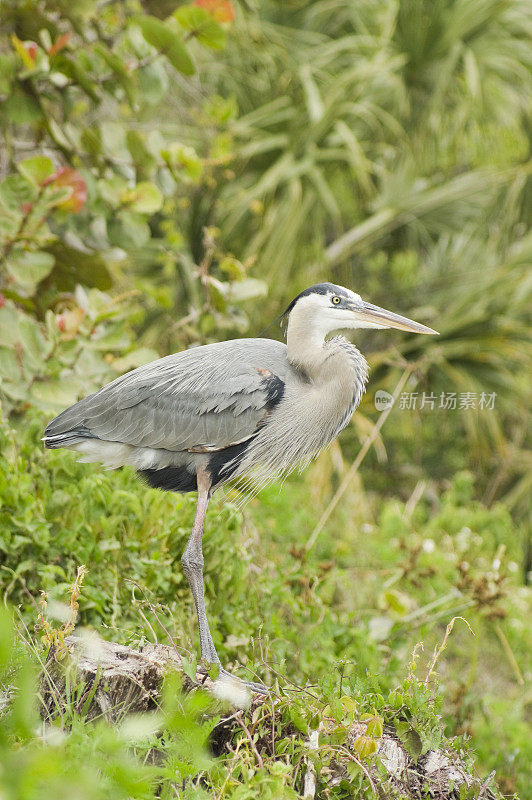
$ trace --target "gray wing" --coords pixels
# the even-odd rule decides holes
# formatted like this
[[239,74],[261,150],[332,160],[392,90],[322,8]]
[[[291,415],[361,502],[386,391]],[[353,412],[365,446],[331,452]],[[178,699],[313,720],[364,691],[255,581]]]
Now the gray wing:
[[286,348],[284,344],[268,339],[241,339],[194,348],[166,357],[125,374],[94,394],[83,399],[51,421],[45,432],[45,440],[48,445],[70,434],[129,444],[141,447],[160,448],[173,451],[221,449],[251,437],[284,392],[284,384],[292,369],[286,359]]

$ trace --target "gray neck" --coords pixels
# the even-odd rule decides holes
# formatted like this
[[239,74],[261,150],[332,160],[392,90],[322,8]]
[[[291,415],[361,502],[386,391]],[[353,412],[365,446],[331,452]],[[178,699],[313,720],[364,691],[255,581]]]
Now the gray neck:
[[287,330],[287,359],[295,367],[302,370],[312,379],[318,378],[328,354],[325,348],[325,340],[326,332],[320,328],[316,321],[298,312],[297,306],[290,315]]
[[323,330],[314,320],[303,314],[297,314],[297,306],[290,316],[287,331],[287,358],[292,365],[306,374],[314,384],[321,385],[332,383],[334,394],[338,394],[338,400],[342,396],[353,398],[355,403],[359,402],[364,390],[368,374],[367,362],[357,348],[342,337],[335,337],[326,341],[327,330]]
[[319,330],[319,323],[313,325],[313,317],[306,312],[298,313],[297,305],[290,315],[287,333],[287,358],[301,378],[303,372],[307,380],[299,380],[295,376],[288,382],[286,392],[279,406],[279,412],[271,414],[268,424],[264,425],[247,450],[237,474],[245,474],[259,465],[256,476],[259,483],[266,482],[272,476],[287,472],[308,462],[333,441],[349,421],[363,394],[367,375],[367,364],[357,349],[340,336],[326,341],[327,330]]

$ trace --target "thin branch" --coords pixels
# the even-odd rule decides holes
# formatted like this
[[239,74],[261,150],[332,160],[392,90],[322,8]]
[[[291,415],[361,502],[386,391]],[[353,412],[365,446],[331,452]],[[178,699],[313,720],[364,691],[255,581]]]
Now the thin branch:
[[262,757],[259,752],[257,748],[256,744],[250,731],[244,721],[242,713],[238,712],[235,717],[241,727],[244,731],[247,739],[252,750],[257,760],[260,769],[264,769],[264,763]]
[[448,638],[454,627],[455,621],[460,620],[464,622],[473,636],[475,635],[471,627],[465,618],[460,616],[456,616],[448,623],[443,640],[440,646],[436,648],[428,671],[424,683],[425,687],[427,686],[430,678],[434,670],[438,660],[446,646]]
[[513,670],[517,681],[519,685],[524,685],[525,681],[522,674],[517,661],[509,643],[499,623],[495,623],[495,630],[499,639],[500,639],[502,645],[509,662]]
[[375,796],[378,797],[379,795],[376,787],[371,775],[369,771],[363,762],[357,758],[355,756],[349,749],[343,746],[338,747],[338,752],[340,752],[346,757],[350,760],[357,764],[368,780],[368,781]]

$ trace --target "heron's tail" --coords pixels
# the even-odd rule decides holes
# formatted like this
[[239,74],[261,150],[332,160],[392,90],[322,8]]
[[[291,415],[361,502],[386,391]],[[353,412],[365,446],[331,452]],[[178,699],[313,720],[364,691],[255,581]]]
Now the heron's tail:
[[84,428],[76,429],[62,433],[54,434],[49,434],[48,431],[49,426],[48,426],[42,439],[46,448],[53,449],[64,447],[70,447],[87,439],[98,439],[88,429]]
[[42,440],[47,448],[52,449],[63,447],[70,447],[87,439],[93,439],[98,438],[83,424],[78,421],[78,425],[74,420],[69,419],[75,406],[68,409],[60,414],[48,423]]

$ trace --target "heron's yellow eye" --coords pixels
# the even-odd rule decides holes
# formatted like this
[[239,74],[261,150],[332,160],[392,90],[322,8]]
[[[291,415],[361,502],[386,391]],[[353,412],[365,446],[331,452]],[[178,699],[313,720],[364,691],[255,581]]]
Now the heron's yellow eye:
[[332,302],[335,306],[336,305],[340,304],[341,300],[342,299],[338,296],[333,296],[332,298]]

